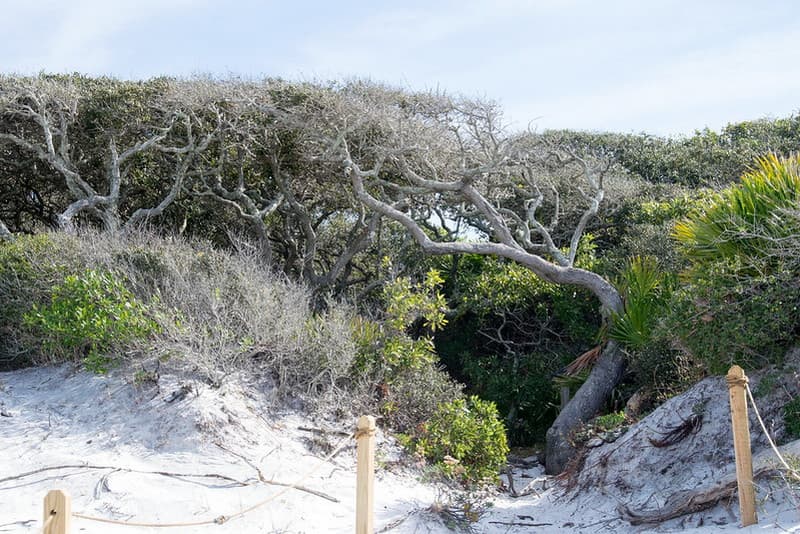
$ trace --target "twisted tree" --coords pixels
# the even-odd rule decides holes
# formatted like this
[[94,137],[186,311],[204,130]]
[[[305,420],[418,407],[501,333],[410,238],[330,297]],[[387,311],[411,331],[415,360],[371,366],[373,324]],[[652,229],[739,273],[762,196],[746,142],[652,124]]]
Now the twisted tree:
[[[197,136],[198,116],[179,100],[164,98],[170,86],[168,79],[145,82],[120,82],[113,80],[41,75],[37,77],[0,77],[0,145],[10,145],[26,167],[41,168],[46,181],[58,184],[60,206],[54,222],[58,228],[73,229],[77,217],[86,216],[99,222],[105,230],[114,232],[160,214],[178,198],[195,157],[208,148],[217,133],[214,129]],[[151,180],[142,188],[148,195],[132,195],[136,182]],[[13,182],[15,176],[5,177]],[[33,188],[27,195],[36,194]]]
[[331,290],[339,292],[352,282],[357,256],[369,246],[381,219],[378,214],[369,215],[347,190],[330,186],[338,171],[328,161],[314,157],[317,137],[296,122],[289,109],[296,111],[314,103],[319,92],[315,87],[290,84],[276,80],[257,82],[228,81],[207,83],[199,79],[183,83],[182,94],[202,95],[197,104],[197,109],[215,109],[220,127],[219,142],[201,158],[202,162],[194,171],[187,190],[196,198],[210,201],[227,209],[252,232],[265,260],[280,266],[288,275],[302,279],[319,292]]
[[[329,154],[340,154],[342,168],[360,202],[377,213],[402,225],[427,255],[476,254],[497,256],[520,263],[548,282],[571,285],[587,289],[598,298],[604,314],[623,312],[623,302],[617,289],[599,274],[574,266],[579,244],[588,224],[597,216],[605,197],[611,165],[607,159],[545,142],[534,134],[508,135],[502,127],[500,111],[494,104],[432,95],[409,95],[366,84],[352,84],[339,89],[327,104],[322,120],[305,117],[302,122],[330,137]],[[622,375],[626,357],[613,340],[607,342],[589,377],[547,432],[547,472],[561,472],[573,451],[568,434],[580,424],[596,414]]]

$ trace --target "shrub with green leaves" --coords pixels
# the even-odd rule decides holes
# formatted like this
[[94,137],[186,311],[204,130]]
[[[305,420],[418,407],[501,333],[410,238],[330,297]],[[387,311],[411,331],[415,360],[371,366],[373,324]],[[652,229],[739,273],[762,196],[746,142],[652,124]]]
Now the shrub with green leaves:
[[63,282],[65,276],[77,270],[80,263],[78,256],[79,240],[74,236],[55,233],[45,233],[34,235],[19,235],[12,241],[0,242],[0,307],[0,369],[12,369],[28,365],[38,360],[38,350],[30,344],[23,325],[23,317],[34,304],[45,304],[49,299],[51,288]]
[[783,159],[771,154],[758,160],[754,169],[742,176],[741,182],[711,197],[699,211],[675,225],[674,234],[688,256],[698,262],[738,257],[753,258],[769,257],[776,242],[800,234],[800,221],[791,214],[800,207],[800,154]]
[[[357,356],[351,371],[353,375],[362,377],[366,375],[379,385],[380,409],[388,424],[397,430],[406,431],[414,428],[429,418],[440,403],[459,397],[461,387],[439,368],[438,360],[430,334],[439,330],[447,323],[444,314],[446,303],[439,289],[443,279],[438,271],[432,268],[419,283],[404,277],[397,278],[384,287],[385,314],[380,321],[357,316],[351,318],[351,332],[357,348]],[[412,336],[413,327],[421,325],[422,332]]]
[[138,300],[113,273],[88,269],[77,275],[68,275],[60,285],[53,288],[50,303],[41,306],[36,305],[24,315],[24,322],[41,341],[41,351],[50,353],[55,361],[74,359],[82,360],[88,369],[100,373],[104,373],[113,362],[109,352],[137,339],[145,338],[157,331],[156,323],[148,316],[148,308]]
[[462,385],[452,379],[447,372],[441,369],[435,364],[431,363],[415,368],[405,369],[395,374],[388,383],[384,383],[382,390],[379,408],[387,426],[398,432],[410,432],[432,417],[440,405],[462,396]]
[[459,399],[440,405],[433,417],[425,424],[424,428],[414,441],[414,445],[416,452],[433,462],[447,475],[459,478],[464,482],[473,483],[496,479],[499,471],[505,463],[509,451],[504,427],[498,416],[496,407],[493,402],[482,400],[474,395],[466,399]]
[[704,361],[712,372],[723,373],[733,363],[752,368],[780,362],[785,352],[800,336],[800,280],[796,275],[796,257],[781,255],[780,250],[785,244],[800,241],[800,219],[794,215],[800,203],[800,156],[781,158],[771,155],[759,160],[753,170],[742,177],[742,182],[719,193],[692,215],[676,225],[674,235],[693,264],[684,275],[684,283],[672,298],[666,328],[677,336],[694,357]]
[[800,397],[794,399],[785,405],[783,411],[784,421],[786,428],[786,432],[789,437],[793,439],[800,438]]
[[433,363],[436,359],[432,338],[426,334],[415,337],[409,335],[408,331],[416,321],[422,320],[424,329],[434,333],[448,323],[443,314],[447,307],[444,297],[439,291],[439,287],[443,281],[439,272],[431,268],[422,282],[416,283],[407,278],[400,277],[385,286],[383,293],[386,309],[383,321],[374,321],[358,317],[353,322],[352,329],[359,348],[359,356],[356,370],[360,372],[376,367],[386,371],[388,380],[391,381],[392,376],[406,369],[416,369]]
[[759,368],[769,363],[780,363],[787,349],[800,337],[800,279],[792,272],[745,274],[738,260],[715,262],[693,269],[689,281],[674,294],[666,321],[666,329],[679,338],[692,355],[705,363],[711,372],[722,374],[734,363],[750,369]]
[[601,431],[609,431],[618,428],[627,422],[627,417],[623,411],[618,411],[599,416],[592,421],[592,425],[597,429]]
[[618,341],[628,348],[634,350],[640,349],[650,341],[652,329],[656,320],[662,313],[669,294],[669,287],[665,275],[659,269],[655,258],[649,257],[634,257],[629,262],[619,278],[617,286],[623,298],[624,310],[622,314],[613,314],[609,337]]

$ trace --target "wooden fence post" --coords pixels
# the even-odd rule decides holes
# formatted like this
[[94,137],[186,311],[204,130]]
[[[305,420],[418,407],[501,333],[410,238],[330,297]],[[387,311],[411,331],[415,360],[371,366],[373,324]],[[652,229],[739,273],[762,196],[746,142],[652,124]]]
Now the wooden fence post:
[[726,377],[729,389],[729,396],[731,411],[738,493],[742,527],[758,523],[755,508],[755,496],[748,416],[746,390],[747,378],[742,368],[735,364],[730,369]]
[[376,423],[375,418],[371,416],[362,416],[358,419],[356,436],[357,442],[357,476],[356,499],[356,534],[373,534],[374,468],[375,435]]
[[44,498],[43,530],[43,534],[69,534],[71,518],[71,501],[69,495],[60,490],[50,490]]

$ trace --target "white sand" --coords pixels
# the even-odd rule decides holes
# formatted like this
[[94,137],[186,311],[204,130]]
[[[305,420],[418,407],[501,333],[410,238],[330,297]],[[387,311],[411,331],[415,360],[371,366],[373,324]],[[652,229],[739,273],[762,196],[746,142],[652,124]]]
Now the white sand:
[[[219,389],[175,375],[161,377],[158,388],[133,386],[122,371],[102,378],[65,366],[0,373],[0,479],[47,467],[69,465],[110,466],[105,469],[72,468],[46,471],[0,482],[0,532],[41,532],[42,499],[49,489],[59,488],[71,494],[74,512],[122,521],[162,523],[203,521],[233,515],[284,490],[280,496],[252,511],[221,524],[164,529],[112,525],[74,518],[71,531],[85,533],[178,532],[238,533],[261,532],[352,532],[355,513],[355,453],[354,440],[329,462],[320,462],[329,450],[313,442],[338,443],[340,435],[321,436],[298,427],[331,428],[331,424],[312,421],[296,413],[280,413],[268,408],[261,387],[230,378]],[[492,497],[492,505],[472,527],[475,532],[498,533],[525,532],[714,532],[739,530],[737,502],[653,527],[634,527],[618,518],[617,499],[595,491],[567,501],[538,467],[514,472],[517,491],[531,484],[535,492],[515,500],[502,492]],[[408,469],[394,468],[398,448],[379,434],[375,519],[377,530],[432,533],[450,532],[439,515],[429,510],[443,496],[440,488],[420,482]],[[778,484],[770,494],[760,491],[760,523],[744,532],[800,532],[800,508]],[[336,499],[338,503],[309,493],[259,482],[257,467],[266,479],[292,484],[317,467],[301,484]],[[245,486],[218,478],[178,478],[139,471],[222,475],[244,482]],[[193,390],[181,400],[166,402],[184,384]]]

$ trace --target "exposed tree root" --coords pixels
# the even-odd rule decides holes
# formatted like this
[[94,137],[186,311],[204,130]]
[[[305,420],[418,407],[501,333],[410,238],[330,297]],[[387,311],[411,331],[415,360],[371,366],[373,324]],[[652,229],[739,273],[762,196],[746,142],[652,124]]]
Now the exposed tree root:
[[[633,511],[626,505],[622,504],[617,508],[623,519],[634,525],[654,524],[658,523],[711,508],[721,501],[733,498],[737,490],[737,482],[734,470],[722,478],[718,484],[693,490],[681,490],[671,495],[663,507],[653,510]],[[779,473],[773,451],[769,449],[759,453],[753,460],[754,479],[775,476]],[[779,447],[782,454],[797,455],[800,451],[800,439]]]

